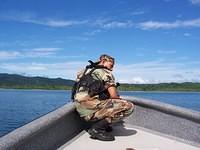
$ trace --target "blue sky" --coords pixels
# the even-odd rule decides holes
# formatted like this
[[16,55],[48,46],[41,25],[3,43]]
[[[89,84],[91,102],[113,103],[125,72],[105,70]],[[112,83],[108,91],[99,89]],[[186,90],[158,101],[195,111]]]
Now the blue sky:
[[0,0],[0,73],[15,73],[30,76],[42,76],[54,78],[59,77],[67,79],[75,79],[77,72],[86,65],[89,59],[96,61],[100,55],[105,53],[113,56],[116,60],[116,64],[114,70],[114,74],[117,81],[127,83],[149,83],[172,82],[200,82],[200,0],[108,0],[56,0]]

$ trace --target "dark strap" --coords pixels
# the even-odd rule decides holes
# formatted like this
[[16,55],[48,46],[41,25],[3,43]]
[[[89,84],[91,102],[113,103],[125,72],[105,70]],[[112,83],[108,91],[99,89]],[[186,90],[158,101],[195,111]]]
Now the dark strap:
[[[90,60],[88,62],[91,64],[87,65],[85,69],[82,77],[81,78],[84,76],[88,69],[90,69],[92,70],[88,73],[89,75],[92,74],[93,71],[97,69],[104,69],[111,70],[106,67],[101,65],[97,65],[100,63],[98,62],[94,62]],[[80,78],[80,80],[81,80],[81,79]]]

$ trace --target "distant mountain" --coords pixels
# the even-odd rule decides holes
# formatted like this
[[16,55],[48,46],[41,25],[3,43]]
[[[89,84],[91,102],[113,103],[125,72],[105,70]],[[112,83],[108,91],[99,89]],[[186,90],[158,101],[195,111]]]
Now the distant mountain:
[[67,87],[71,87],[74,83],[76,81],[70,80],[59,78],[55,78],[37,77],[28,77],[20,75],[14,74],[0,73],[0,87],[5,88],[40,88],[51,89],[58,88],[59,90],[59,87],[62,88],[66,89]]

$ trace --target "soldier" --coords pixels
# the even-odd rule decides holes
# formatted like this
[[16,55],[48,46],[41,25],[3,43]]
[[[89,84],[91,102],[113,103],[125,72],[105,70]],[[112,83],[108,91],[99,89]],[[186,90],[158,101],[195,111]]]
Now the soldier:
[[133,103],[127,101],[120,98],[118,94],[114,77],[112,74],[112,70],[115,62],[113,57],[104,54],[100,56],[99,61],[95,63],[91,62],[91,65],[86,66],[85,70],[78,73],[76,83],[72,93],[72,98],[74,99],[77,112],[79,113],[81,118],[87,122],[92,124],[88,131],[91,138],[100,140],[105,141],[111,141],[115,140],[114,136],[108,132],[112,130],[111,125],[112,123],[120,121],[131,114],[133,111],[134,107]]

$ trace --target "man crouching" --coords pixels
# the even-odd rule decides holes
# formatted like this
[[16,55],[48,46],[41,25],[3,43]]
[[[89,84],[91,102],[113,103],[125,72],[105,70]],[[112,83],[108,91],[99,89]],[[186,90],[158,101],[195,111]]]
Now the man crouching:
[[105,141],[111,141],[115,140],[114,136],[108,131],[112,130],[111,124],[122,120],[133,112],[134,107],[133,103],[126,100],[121,99],[118,94],[117,87],[112,71],[114,66],[114,58],[108,55],[100,55],[99,61],[95,63],[91,62],[85,69],[78,73],[75,85],[72,94],[72,98],[74,99],[77,112],[79,113],[81,118],[87,122],[85,123],[92,124],[88,130],[88,134],[89,132],[91,138],[100,140]]

